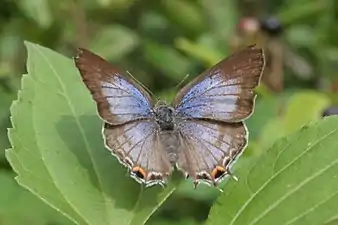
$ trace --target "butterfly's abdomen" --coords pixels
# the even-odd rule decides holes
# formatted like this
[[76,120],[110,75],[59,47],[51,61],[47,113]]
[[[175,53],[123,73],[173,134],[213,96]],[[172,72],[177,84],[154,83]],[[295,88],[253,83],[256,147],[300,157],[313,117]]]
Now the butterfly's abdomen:
[[179,143],[179,139],[178,134],[176,131],[172,130],[163,130],[165,131],[160,131],[160,137],[163,148],[164,146],[165,151],[167,154],[171,164],[176,164],[177,160],[177,155],[180,141]]

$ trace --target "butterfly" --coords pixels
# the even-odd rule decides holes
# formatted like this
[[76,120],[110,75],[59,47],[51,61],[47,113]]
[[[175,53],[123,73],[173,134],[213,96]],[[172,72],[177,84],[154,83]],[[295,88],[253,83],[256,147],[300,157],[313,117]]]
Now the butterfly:
[[216,186],[227,176],[231,175],[230,167],[248,145],[248,131],[244,122],[253,113],[256,95],[254,89],[258,85],[265,66],[265,57],[262,49],[252,45],[224,59],[198,76],[179,91],[171,104],[154,100],[141,84],[132,79],[127,73],[118,69],[99,56],[83,48],[78,48],[78,53],[74,60],[85,85],[89,90],[96,105],[99,116],[103,121],[103,135],[105,145],[118,160],[122,164],[129,168],[130,174],[136,181],[148,187],[157,184],[165,186],[175,167],[183,173],[186,178],[192,177],[195,189],[200,182]]

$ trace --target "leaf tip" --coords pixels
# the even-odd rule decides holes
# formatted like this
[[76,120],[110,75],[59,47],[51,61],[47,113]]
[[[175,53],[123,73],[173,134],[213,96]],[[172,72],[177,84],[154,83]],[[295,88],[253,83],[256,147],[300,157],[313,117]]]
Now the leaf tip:
[[24,41],[24,45],[25,45],[27,49],[31,47],[32,46],[37,45],[35,43],[25,40]]

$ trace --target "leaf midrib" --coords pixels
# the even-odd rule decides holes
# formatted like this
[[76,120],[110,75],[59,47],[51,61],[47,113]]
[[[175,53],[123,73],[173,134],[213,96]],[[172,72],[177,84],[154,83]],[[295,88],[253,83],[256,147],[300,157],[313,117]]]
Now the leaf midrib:
[[[71,112],[75,120],[81,135],[84,141],[85,146],[87,151],[90,156],[90,159],[92,163],[93,168],[96,174],[97,174],[99,185],[101,195],[104,202],[105,208],[106,214],[105,212],[107,222],[111,221],[109,217],[108,208],[109,208],[107,203],[112,201],[104,195],[103,192],[102,178],[101,177],[96,163],[93,159],[92,152],[88,141],[84,131],[79,120],[71,103],[71,101],[68,97],[66,89],[62,81],[59,77],[54,67],[47,57],[43,54],[39,48],[37,48],[35,44],[31,44],[35,49],[45,60],[48,66],[49,66],[61,87],[62,90],[64,94],[64,96]],[[86,217],[82,215],[82,213],[78,211],[77,207],[73,206],[73,204],[71,204],[74,209],[84,218],[86,218]],[[88,222],[86,219],[85,220]]]
[[[327,138],[338,130],[338,128],[335,129],[318,139],[310,146],[298,156],[294,158],[291,162],[286,165],[280,170],[276,173],[274,174],[255,192],[253,194],[242,206],[238,211],[230,222],[229,225],[233,225],[240,216],[253,199],[255,199],[260,192],[273,180],[277,177],[294,163],[309,151],[316,145],[321,141],[322,141]],[[289,146],[290,145],[286,145],[281,151],[282,152],[286,150]]]
[[[11,139],[12,149],[6,149],[7,154],[12,155],[9,157],[15,157],[21,168],[19,169],[13,167],[18,176],[14,178],[17,182],[17,183],[31,192],[36,196],[37,196],[44,202],[52,208],[59,212],[75,224],[78,224],[78,221],[70,215],[63,211],[55,205],[49,202],[36,191],[29,185],[23,181],[24,177],[21,172],[23,171],[28,174],[32,177],[37,180],[43,181],[45,183],[51,183],[56,189],[56,185],[54,180],[49,180],[43,179],[38,176],[27,169],[19,156],[15,150],[19,148],[13,143]],[[17,140],[20,144],[20,148],[27,154],[34,158],[35,156],[25,145],[21,146],[24,142],[21,137],[17,132],[18,132],[17,128],[18,120],[14,118],[16,114],[15,112],[23,110],[21,105],[23,101],[24,102],[30,101],[33,99],[33,95],[28,98],[23,98],[24,94],[23,88],[24,89],[27,89],[22,80],[21,84],[23,89],[21,90],[18,91],[18,99],[13,102],[11,108],[10,106],[11,117],[10,117],[13,127],[8,129],[9,134],[10,134],[9,138],[12,139],[13,135],[16,136]],[[51,176],[48,170],[44,164],[43,166],[47,171],[48,176]],[[29,105],[29,111],[33,110],[30,103]],[[23,74],[23,79],[27,78],[27,74]],[[35,140],[34,143],[38,147],[39,147]],[[61,195],[61,191],[57,190],[60,195]],[[44,162],[43,158],[40,159]],[[13,130],[17,130],[16,132]],[[12,132],[9,131],[12,130]],[[35,138],[35,133],[34,136]]]

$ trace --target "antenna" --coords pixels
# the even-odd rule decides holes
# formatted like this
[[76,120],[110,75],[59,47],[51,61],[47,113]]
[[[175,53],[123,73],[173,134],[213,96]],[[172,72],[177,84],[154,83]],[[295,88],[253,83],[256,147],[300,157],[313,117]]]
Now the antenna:
[[190,75],[188,73],[175,87],[175,89],[178,89]]
[[157,102],[159,100],[153,92],[140,82],[127,70],[128,71],[126,71],[131,78],[138,84],[148,92],[152,97],[156,99]]

